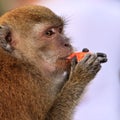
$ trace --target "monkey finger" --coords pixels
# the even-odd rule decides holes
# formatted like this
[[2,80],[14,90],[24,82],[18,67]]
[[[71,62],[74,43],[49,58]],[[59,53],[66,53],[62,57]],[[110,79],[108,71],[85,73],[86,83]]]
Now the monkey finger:
[[100,64],[100,60],[97,58],[92,65],[95,66],[99,66]]
[[89,60],[92,55],[89,53],[87,53],[84,58],[79,62],[83,64],[85,63]]
[[98,57],[98,58],[100,62],[100,63],[104,63],[108,61],[109,60],[105,57]]
[[74,56],[71,61],[71,67],[75,68],[74,67],[76,66],[77,62],[77,58],[78,57]]
[[101,68],[101,65],[99,64],[95,65],[93,68],[93,72],[97,73]]
[[90,58],[85,62],[90,65],[91,65],[96,61],[97,57],[97,55],[95,54],[91,54]]
[[100,70],[101,66],[99,59],[97,59],[93,62],[92,67],[90,66],[89,65],[88,69],[93,71],[94,72],[98,72]]
[[97,55],[97,57],[106,57],[108,56],[104,53],[101,53],[100,52],[96,53]]

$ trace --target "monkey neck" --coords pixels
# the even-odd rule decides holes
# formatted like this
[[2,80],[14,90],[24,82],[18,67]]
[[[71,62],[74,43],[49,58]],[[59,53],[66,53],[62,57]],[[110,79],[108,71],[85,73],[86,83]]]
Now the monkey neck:
[[49,64],[44,62],[45,61],[39,61],[41,60],[37,59],[32,63],[35,67],[35,68],[39,69],[40,73],[41,73],[42,77],[43,78],[48,81],[48,84],[52,84],[52,88],[51,88],[53,92],[54,96],[55,95],[59,92],[60,92],[60,91],[65,83],[68,79],[70,70],[67,68],[69,68],[65,61],[59,61],[59,62],[57,61],[54,67],[50,67],[52,66],[50,65]]
[[55,90],[57,95],[58,91],[59,93],[60,91],[68,79],[69,75],[67,71],[64,71],[64,72],[60,74],[61,73],[54,75],[52,76],[54,76],[52,80],[53,80],[54,84],[53,82],[54,85],[54,90],[55,88],[54,92]]

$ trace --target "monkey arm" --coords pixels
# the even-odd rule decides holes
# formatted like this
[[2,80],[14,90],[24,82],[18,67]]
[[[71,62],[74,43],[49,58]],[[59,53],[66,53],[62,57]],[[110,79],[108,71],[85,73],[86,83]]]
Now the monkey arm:
[[100,69],[101,68],[100,61],[98,59],[97,55],[93,54],[93,55],[88,54],[87,56],[76,65],[73,63],[76,61],[73,61],[72,65],[73,69],[72,69],[70,77],[66,84],[64,86],[60,93],[59,92],[58,96],[49,112],[46,120],[63,120],[64,117],[64,120],[70,120],[72,119],[72,115],[74,111],[75,107],[80,99],[80,98],[83,93],[85,88],[90,81],[95,77],[97,73]]

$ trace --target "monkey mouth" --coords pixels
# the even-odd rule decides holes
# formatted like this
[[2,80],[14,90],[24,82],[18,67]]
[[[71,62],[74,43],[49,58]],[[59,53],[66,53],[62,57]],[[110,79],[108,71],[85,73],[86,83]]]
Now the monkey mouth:
[[73,53],[70,53],[70,54],[63,57],[60,57],[57,59],[62,60],[68,60],[68,57]]
[[66,60],[68,56],[63,56],[65,57],[59,57],[58,59],[62,60]]

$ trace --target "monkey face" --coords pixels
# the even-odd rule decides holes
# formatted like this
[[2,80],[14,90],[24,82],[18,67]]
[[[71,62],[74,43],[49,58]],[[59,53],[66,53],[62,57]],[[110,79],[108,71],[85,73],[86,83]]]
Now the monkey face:
[[60,62],[65,61],[65,58],[73,52],[73,50],[68,38],[64,35],[63,29],[64,25],[64,21],[58,16],[53,13],[52,11],[47,8],[40,6],[24,6],[11,11],[7,13],[0,18],[0,25],[5,26],[1,28],[0,41],[0,45],[6,50],[10,52],[13,56],[21,59],[22,60],[27,60],[36,64],[43,63],[43,60],[47,65],[48,66],[53,66],[55,67],[59,60]]
[[[43,28],[45,29],[39,30],[41,29],[41,25],[38,25],[33,29],[37,31],[33,33],[35,33],[39,34],[35,36],[38,36],[37,41],[38,42],[34,43],[36,47],[37,45],[38,51],[38,56],[42,57],[44,61],[50,65],[51,65],[56,68],[58,69],[66,69],[68,65],[68,63],[66,61],[66,57],[72,53],[73,51],[73,49],[70,43],[69,37],[68,39],[64,34],[63,27],[63,25],[56,26],[46,25],[47,26]],[[61,70],[57,70],[59,71]],[[36,29],[37,28],[39,29]],[[40,32],[37,32],[38,31]]]
[[69,55],[73,50],[68,38],[64,35],[63,29],[63,25],[55,26],[48,25],[44,26],[44,30],[42,27],[42,31],[40,27],[42,25],[39,25],[35,27],[37,27],[39,32],[37,32],[36,28],[35,29],[36,31],[33,33],[35,33],[39,34],[35,36],[38,36],[37,41],[38,42],[34,43],[36,47],[37,45],[39,55],[43,57],[45,59],[49,61],[50,61],[50,63],[54,61],[55,63],[56,59],[63,59]]

